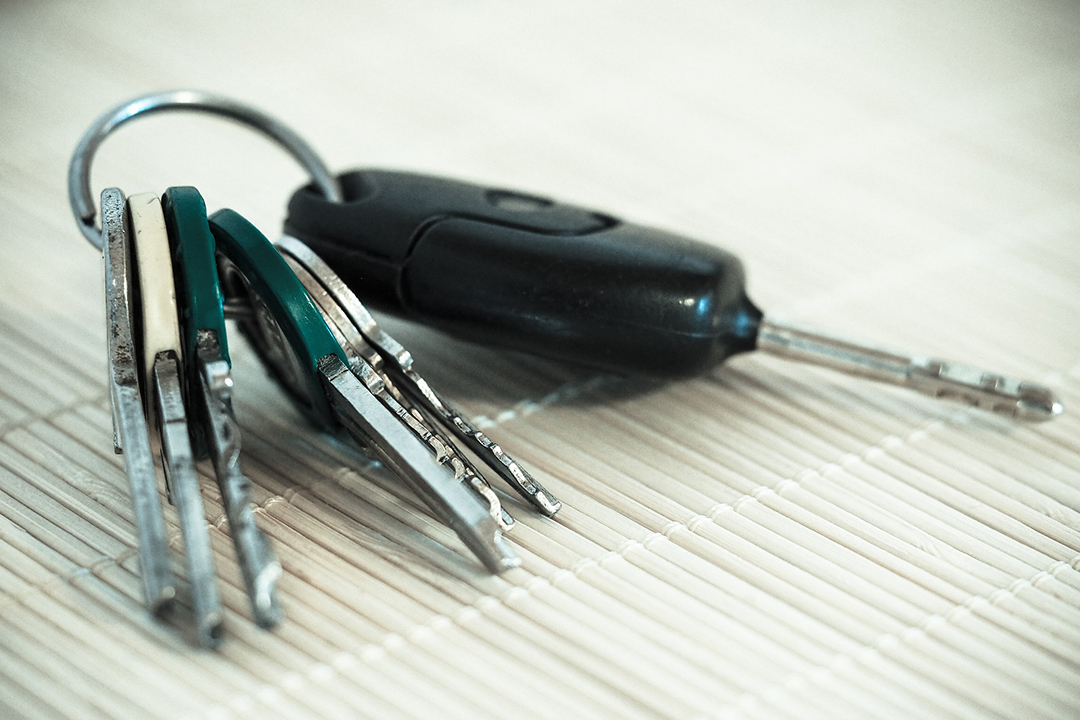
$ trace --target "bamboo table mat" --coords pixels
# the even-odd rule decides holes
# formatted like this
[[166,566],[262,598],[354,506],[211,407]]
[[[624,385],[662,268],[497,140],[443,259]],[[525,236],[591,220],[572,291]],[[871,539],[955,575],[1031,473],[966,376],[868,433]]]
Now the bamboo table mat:
[[[3,3],[0,12],[0,494],[0,717],[175,718],[812,718],[1057,718],[1080,717],[1080,7],[1068,2],[865,3],[315,3]],[[210,467],[200,468],[228,635],[218,652],[195,649],[181,627],[152,620],[141,606],[133,517],[121,457],[112,454],[99,254],[81,238],[66,203],[65,168],[78,136],[101,111],[130,96],[182,86],[230,94],[279,116],[312,142],[336,171],[356,166],[412,169],[547,194],[723,245],[746,262],[751,296],[771,313],[841,333],[1040,381],[1060,393],[1067,412],[1050,423],[1026,425],[860,380],[749,353],[694,379],[662,383],[629,380],[454,340],[389,317],[384,325],[413,352],[419,369],[565,502],[557,519],[541,519],[507,493],[522,568],[492,577],[399,481],[348,443],[310,428],[239,339],[233,355],[245,467],[254,481],[258,516],[285,568],[280,590],[287,620],[272,632],[253,626]],[[222,121],[178,114],[132,124],[102,146],[93,181],[133,192],[197,185],[211,208],[234,207],[272,236],[303,173],[270,144]],[[174,509],[166,508],[178,573],[184,575]]]

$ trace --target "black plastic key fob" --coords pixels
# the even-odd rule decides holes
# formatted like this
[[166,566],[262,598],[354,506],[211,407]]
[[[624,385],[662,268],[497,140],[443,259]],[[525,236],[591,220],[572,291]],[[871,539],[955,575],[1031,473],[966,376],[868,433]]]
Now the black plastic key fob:
[[742,265],[736,257],[718,247],[659,230],[624,223],[611,216],[534,196],[436,177],[381,170],[359,170],[340,175],[345,202],[329,202],[312,185],[299,189],[290,200],[284,232],[301,240],[321,256],[361,299],[373,306],[471,340],[508,347],[624,373],[657,377],[694,374],[736,353],[753,349],[761,313],[746,296]]

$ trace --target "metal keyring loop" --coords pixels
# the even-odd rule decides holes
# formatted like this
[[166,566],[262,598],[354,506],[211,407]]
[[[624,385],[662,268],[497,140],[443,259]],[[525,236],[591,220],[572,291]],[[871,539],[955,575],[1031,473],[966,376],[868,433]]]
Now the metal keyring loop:
[[340,202],[343,198],[337,181],[317,154],[299,135],[275,118],[253,107],[223,96],[198,91],[181,90],[144,95],[125,102],[101,115],[81,138],[74,151],[68,170],[68,193],[71,206],[83,235],[99,250],[103,245],[102,232],[95,222],[97,213],[90,184],[90,169],[93,156],[106,137],[120,126],[137,117],[159,112],[174,110],[202,112],[231,119],[254,129],[278,143],[308,171],[317,186],[330,201]]

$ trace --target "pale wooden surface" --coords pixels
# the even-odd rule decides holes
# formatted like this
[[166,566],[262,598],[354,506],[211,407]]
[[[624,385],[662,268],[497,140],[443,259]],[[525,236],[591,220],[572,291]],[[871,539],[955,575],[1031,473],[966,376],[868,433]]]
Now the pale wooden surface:
[[[1074,2],[866,3],[651,3],[298,3],[294,6],[5,2],[0,12],[0,465],[0,716],[120,717],[1077,717],[1080,707],[1080,14]],[[1029,377],[1055,386],[1072,411],[1049,425],[1023,426],[826,372],[748,355],[697,379],[653,387],[444,339],[422,328],[386,321],[432,381],[477,417],[567,503],[557,521],[540,521],[511,498],[523,569],[492,578],[386,472],[303,424],[245,347],[235,357],[246,466],[256,483],[261,518],[287,570],[280,588],[289,620],[272,634],[251,625],[211,478],[203,477],[226,605],[228,640],[217,654],[198,650],[141,612],[131,513],[120,458],[111,455],[99,258],[76,230],[65,200],[65,167],[76,140],[96,114],[128,96],[177,86],[216,90],[257,104],[297,127],[339,170],[355,165],[413,168],[555,195],[726,245],[747,263],[752,295],[768,310],[842,332]],[[213,207],[232,206],[272,234],[302,173],[268,144],[220,121],[177,115],[134,124],[106,144],[95,167],[95,190],[116,183],[130,193],[194,183]]]

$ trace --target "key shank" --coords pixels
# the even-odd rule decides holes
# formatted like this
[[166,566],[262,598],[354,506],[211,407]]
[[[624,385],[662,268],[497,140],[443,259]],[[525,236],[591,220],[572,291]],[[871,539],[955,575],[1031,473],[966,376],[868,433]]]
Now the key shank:
[[491,572],[501,572],[519,565],[520,561],[504,540],[497,522],[478,498],[465,490],[448,468],[433,461],[427,448],[374,397],[336,355],[328,355],[319,360],[318,371],[337,418],[347,431],[376,454],[379,460],[404,480],[445,523],[450,526]]
[[1063,406],[1050,389],[1040,385],[981,370],[970,366],[907,354],[873,345],[857,342],[765,317],[761,323],[757,339],[757,349],[778,356],[831,368],[845,373],[909,388],[933,397],[955,400],[1003,415],[1029,421],[1049,420],[1063,412]]

